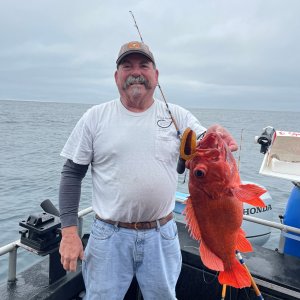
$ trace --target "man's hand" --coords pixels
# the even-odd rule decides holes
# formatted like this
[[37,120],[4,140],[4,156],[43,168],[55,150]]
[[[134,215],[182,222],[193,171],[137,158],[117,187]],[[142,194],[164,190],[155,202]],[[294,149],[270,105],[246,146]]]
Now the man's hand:
[[76,271],[77,263],[78,258],[82,260],[84,255],[82,243],[77,231],[77,226],[69,226],[71,227],[66,227],[62,229],[62,239],[60,245],[59,252],[61,256],[61,262],[65,270],[74,272]]
[[207,131],[207,133],[215,132],[216,133],[220,134],[229,147],[229,149],[233,152],[238,150],[238,145],[234,139],[228,131],[223,127],[219,125],[212,125],[214,126],[209,127]]

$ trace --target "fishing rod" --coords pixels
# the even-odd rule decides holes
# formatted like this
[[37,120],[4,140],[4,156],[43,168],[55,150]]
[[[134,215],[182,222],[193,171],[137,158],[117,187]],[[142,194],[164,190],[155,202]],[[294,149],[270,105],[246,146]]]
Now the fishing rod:
[[[158,81],[157,85],[160,91],[162,97],[167,108],[167,110],[174,125],[177,133],[178,138],[181,140],[182,136],[181,131],[180,131],[176,121],[175,122],[175,118],[174,118],[167,102],[161,87]],[[136,21],[134,15],[132,11],[129,11],[133,19],[134,23],[139,35],[141,42],[144,43],[142,36]]]
[[[194,131],[189,128],[186,129],[183,134],[182,134],[172,113],[166,100],[165,96],[159,83],[157,81],[157,85],[160,91],[163,100],[166,106],[169,115],[175,127],[177,134],[178,139],[179,137],[180,143],[180,154],[178,159],[177,168],[177,173],[179,174],[183,174],[185,170],[185,163],[187,159],[190,159],[195,151],[196,145],[196,135]],[[135,18],[133,12],[129,11],[131,15],[134,22],[134,26],[135,26],[138,32],[141,42],[144,43],[142,36]]]
[[238,161],[237,166],[239,172],[240,167],[241,155],[242,146],[243,138],[243,134],[244,128],[241,129],[240,142],[239,150]]
[[237,249],[236,252],[236,256],[239,261],[244,267],[250,278],[252,287],[254,289],[255,293],[258,298],[259,299],[264,300],[263,296],[260,291],[257,285],[246,264],[241,254]]

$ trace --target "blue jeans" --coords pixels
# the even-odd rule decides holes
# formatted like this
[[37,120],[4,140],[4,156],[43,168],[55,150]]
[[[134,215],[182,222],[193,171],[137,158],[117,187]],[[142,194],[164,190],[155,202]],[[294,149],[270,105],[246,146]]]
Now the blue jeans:
[[166,224],[155,229],[140,230],[121,228],[95,219],[92,225],[91,234],[85,252],[82,269],[86,290],[85,300],[120,300],[124,298],[134,275],[135,275],[139,284],[144,300],[171,300],[176,299],[175,292],[175,288],[181,269],[181,265],[182,261],[176,223],[173,219]]

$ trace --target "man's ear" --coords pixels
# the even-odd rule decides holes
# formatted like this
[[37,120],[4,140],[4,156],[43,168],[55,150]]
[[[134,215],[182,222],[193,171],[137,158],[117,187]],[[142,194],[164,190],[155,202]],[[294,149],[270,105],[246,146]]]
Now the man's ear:
[[117,83],[118,77],[118,71],[116,70],[114,74],[115,82],[116,83]]

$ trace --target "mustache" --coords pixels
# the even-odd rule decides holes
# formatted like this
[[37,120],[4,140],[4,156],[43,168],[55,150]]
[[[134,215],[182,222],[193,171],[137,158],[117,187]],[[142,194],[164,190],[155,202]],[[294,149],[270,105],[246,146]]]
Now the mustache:
[[135,84],[144,84],[147,89],[150,88],[151,88],[150,82],[142,75],[135,77],[131,75],[127,77],[123,86],[124,89],[127,89],[130,85]]

